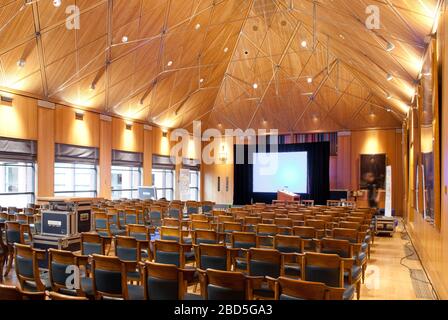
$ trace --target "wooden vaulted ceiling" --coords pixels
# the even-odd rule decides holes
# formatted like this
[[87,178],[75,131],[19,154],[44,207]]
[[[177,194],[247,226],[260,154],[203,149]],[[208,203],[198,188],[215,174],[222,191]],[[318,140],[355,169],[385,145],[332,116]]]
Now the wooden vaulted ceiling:
[[[414,90],[435,18],[438,0],[180,0],[64,0],[57,9],[51,0],[0,0],[0,87],[17,90],[78,106],[169,127],[190,127],[193,120],[201,120],[204,127],[229,128],[275,128],[282,132],[328,131],[377,127],[399,127],[414,94]],[[373,4],[380,8],[380,30],[370,30],[365,27],[366,7]],[[75,4],[80,10],[80,30],[66,28],[66,7]],[[395,47],[391,52],[386,50],[389,43]],[[16,63],[21,59],[26,63],[21,67]],[[389,74],[394,77],[390,82],[386,79]],[[122,42],[124,35],[129,41]]]

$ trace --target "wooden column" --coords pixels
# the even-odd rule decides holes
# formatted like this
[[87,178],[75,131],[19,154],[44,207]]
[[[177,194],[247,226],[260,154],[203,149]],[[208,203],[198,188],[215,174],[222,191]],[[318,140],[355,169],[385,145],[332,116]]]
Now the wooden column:
[[107,199],[111,199],[111,166],[112,144],[112,123],[110,119],[106,117],[102,117],[100,121],[100,147],[99,154],[100,152],[99,167],[99,178],[98,193],[99,197],[102,197]]
[[152,128],[150,127],[145,127],[144,130],[144,145],[143,147],[144,151],[143,174],[143,185],[147,186],[151,186],[153,184],[152,179],[152,161],[153,147],[153,143]]
[[38,107],[38,144],[37,167],[38,165],[37,174],[37,197],[50,197],[54,196],[54,176],[55,142],[55,110],[41,107]]

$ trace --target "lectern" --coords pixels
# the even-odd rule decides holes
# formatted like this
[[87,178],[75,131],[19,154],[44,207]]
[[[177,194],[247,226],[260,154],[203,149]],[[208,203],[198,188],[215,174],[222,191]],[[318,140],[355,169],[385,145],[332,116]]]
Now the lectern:
[[279,190],[277,193],[277,200],[279,201],[292,202],[296,201],[300,201],[300,195],[296,194],[286,190]]

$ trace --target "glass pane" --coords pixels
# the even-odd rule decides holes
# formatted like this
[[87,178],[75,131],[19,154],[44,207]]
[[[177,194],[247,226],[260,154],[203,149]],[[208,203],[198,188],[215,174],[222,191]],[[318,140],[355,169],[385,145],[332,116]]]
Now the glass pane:
[[96,190],[96,185],[97,173],[95,165],[60,163],[55,163],[55,192],[59,196],[72,196],[81,197],[86,196],[88,197],[96,195],[96,192],[91,192]]
[[173,175],[172,171],[166,171],[165,184],[166,188],[172,188],[173,186]]

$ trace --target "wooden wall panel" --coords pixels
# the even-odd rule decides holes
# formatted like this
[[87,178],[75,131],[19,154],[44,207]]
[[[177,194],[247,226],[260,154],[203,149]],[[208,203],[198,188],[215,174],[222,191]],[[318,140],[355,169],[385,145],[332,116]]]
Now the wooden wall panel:
[[351,189],[351,135],[350,134],[346,135],[338,135],[338,150],[336,172],[337,183],[336,184],[336,189]]
[[83,120],[75,120],[75,113],[76,109],[58,105],[56,107],[55,142],[59,143],[75,145],[91,147],[100,147],[99,128],[99,114],[85,111]]
[[153,130],[144,130],[144,153],[143,174],[143,184],[146,186],[150,186],[153,184],[152,179],[152,160],[153,138],[153,133],[154,127]]
[[38,107],[38,112],[37,120],[38,128],[38,144],[37,167],[37,188],[36,193],[37,197],[49,197],[54,196],[54,170],[55,130],[54,126],[55,120],[55,110]]
[[143,141],[144,140],[143,125],[138,123],[134,123],[131,130],[126,130],[126,121],[118,118],[113,118],[112,123],[112,149],[117,150],[133,152],[144,152]]
[[167,137],[163,137],[163,130],[157,127],[158,128],[154,127],[152,132],[153,140],[153,154],[164,155],[170,155],[170,147],[171,143],[169,139],[169,132],[167,133]]
[[111,199],[111,167],[112,145],[112,122],[110,121],[100,120],[99,136],[100,140],[99,178],[99,196],[104,198]]
[[38,140],[37,115],[37,100],[16,95],[11,95],[13,98],[12,106],[0,106],[0,137],[7,137],[21,139]]
[[[411,186],[408,190],[408,205],[409,211],[407,219],[409,232],[425,268],[435,288],[440,299],[448,300],[448,215],[448,113],[448,94],[446,84],[448,81],[448,52],[447,48],[448,28],[448,13],[446,7],[444,15],[440,20],[439,34],[441,41],[442,78],[444,83],[443,90],[441,124],[441,170],[440,174],[441,178],[441,214],[440,229],[432,225],[425,221],[421,213],[415,211],[412,195],[414,191]],[[410,170],[409,177],[410,183],[413,183],[414,175]],[[410,148],[409,158],[412,166],[412,148]],[[412,131],[410,135],[412,139]]]

